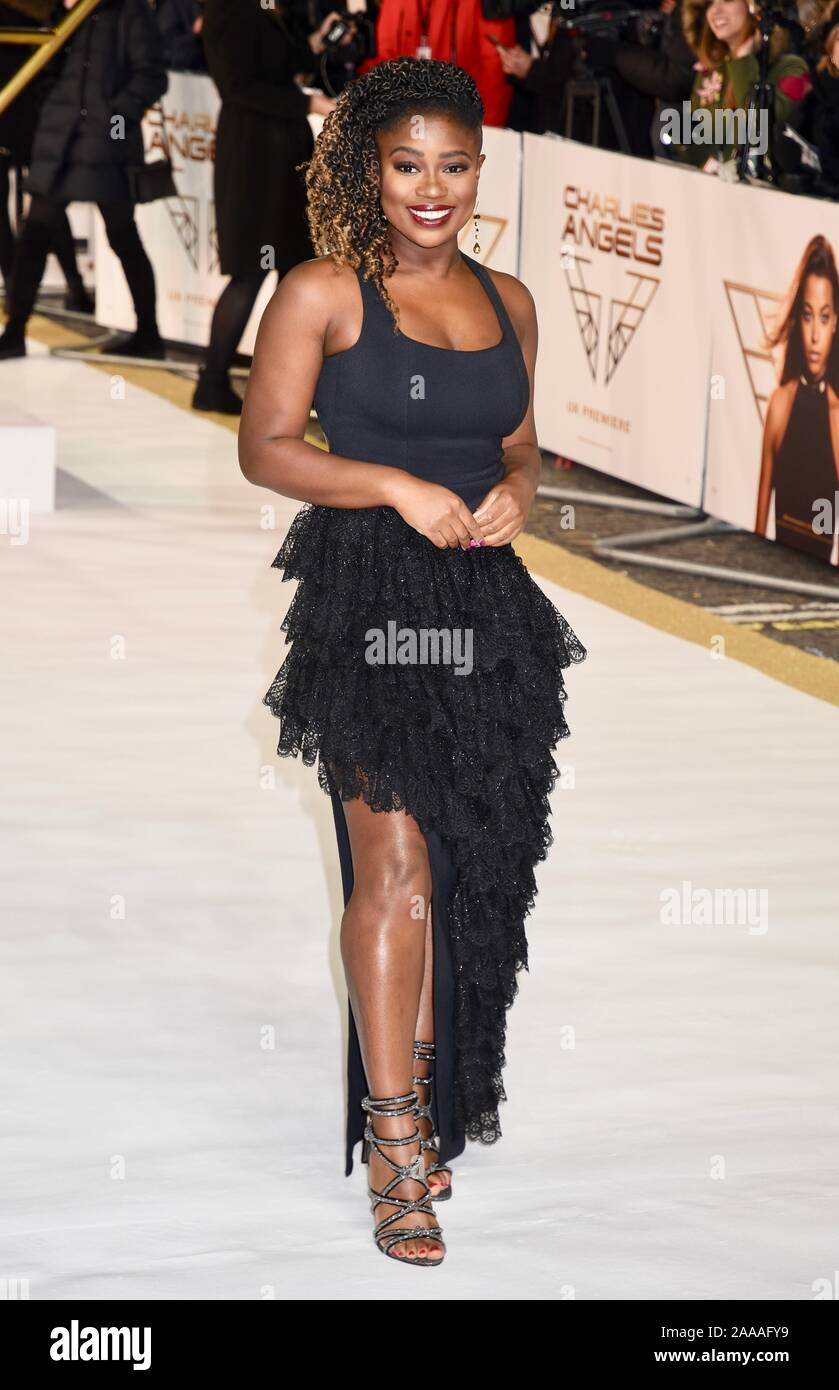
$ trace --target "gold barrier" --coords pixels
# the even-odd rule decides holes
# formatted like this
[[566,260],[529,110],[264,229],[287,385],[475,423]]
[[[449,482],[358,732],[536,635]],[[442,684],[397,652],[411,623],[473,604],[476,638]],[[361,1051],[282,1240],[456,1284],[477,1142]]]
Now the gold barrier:
[[54,29],[46,28],[35,29],[5,28],[0,29],[0,46],[6,43],[36,46],[36,51],[22,65],[12,78],[0,91],[0,115],[63,46],[79,27],[102,2],[102,0],[78,0],[74,6]]

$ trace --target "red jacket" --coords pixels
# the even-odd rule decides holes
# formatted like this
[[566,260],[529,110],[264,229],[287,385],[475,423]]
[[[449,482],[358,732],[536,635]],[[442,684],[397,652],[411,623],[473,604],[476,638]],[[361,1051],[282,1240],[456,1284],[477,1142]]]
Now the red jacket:
[[476,82],[485,108],[484,124],[488,126],[505,126],[514,89],[504,75],[497,52],[485,35],[492,32],[507,48],[516,45],[514,20],[488,21],[482,15],[480,0],[383,0],[376,24],[377,56],[360,65],[359,71],[363,72],[379,62],[396,57],[415,55],[421,36],[422,13],[428,14],[428,39],[433,59],[454,63],[467,71]]

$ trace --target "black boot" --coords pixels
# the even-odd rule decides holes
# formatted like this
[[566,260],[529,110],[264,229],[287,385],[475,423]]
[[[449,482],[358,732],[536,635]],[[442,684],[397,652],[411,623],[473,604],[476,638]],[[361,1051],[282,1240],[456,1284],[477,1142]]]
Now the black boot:
[[6,289],[6,303],[8,318],[0,342],[0,359],[26,356],[25,331],[43,274],[48,252],[51,229],[49,222],[37,219],[33,221],[30,214],[25,220],[15,248],[15,258],[11,279]]
[[0,360],[23,357],[27,355],[26,350],[25,338],[23,332],[8,324],[0,339]]
[[138,329],[124,341],[116,343],[111,350],[117,355],[141,358],[165,359],[166,355],[165,342],[158,332],[147,329],[142,330]]
[[86,314],[93,316],[95,312],[95,301],[93,296],[89,294],[79,277],[78,281],[68,282],[68,289],[65,298],[65,307],[68,311]]
[[233,415],[240,415],[242,411],[243,401],[231,386],[226,372],[204,368],[200,373],[192,401],[192,407],[197,410]]

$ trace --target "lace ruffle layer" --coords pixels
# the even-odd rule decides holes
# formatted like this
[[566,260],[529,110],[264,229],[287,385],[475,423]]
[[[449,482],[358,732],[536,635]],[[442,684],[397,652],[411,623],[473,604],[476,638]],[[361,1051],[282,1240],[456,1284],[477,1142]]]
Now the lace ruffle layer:
[[[407,810],[424,832],[434,828],[450,845],[459,873],[448,919],[456,986],[454,1115],[469,1139],[490,1143],[501,1136],[497,1106],[504,1099],[506,1013],[517,994],[517,972],[528,965],[524,921],[536,898],[535,867],[552,845],[549,797],[559,772],[550,750],[567,735],[563,670],[588,654],[568,623],[538,587],[511,546],[442,551],[413,529],[392,508],[336,509],[307,503],[295,518],[273,565],[299,584],[281,628],[292,646],[263,701],[280,720],[278,754],[318,763],[319,786],[345,800],[361,795],[374,810]],[[370,630],[380,630],[393,655],[402,630],[452,633],[452,664],[369,662]]]

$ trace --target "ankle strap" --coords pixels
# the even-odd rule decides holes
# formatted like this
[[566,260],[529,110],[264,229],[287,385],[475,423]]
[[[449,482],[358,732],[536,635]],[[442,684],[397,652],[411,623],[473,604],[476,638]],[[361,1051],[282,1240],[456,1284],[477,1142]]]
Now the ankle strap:
[[418,1099],[415,1090],[393,1097],[376,1097],[368,1095],[362,1099],[361,1106],[369,1115],[379,1115],[387,1117],[395,1117],[411,1113],[414,1109]]

